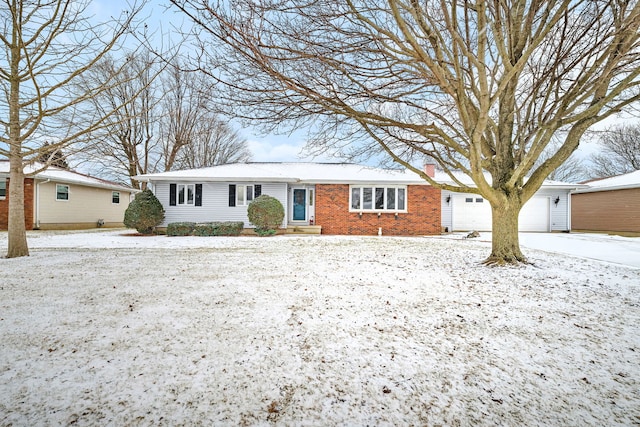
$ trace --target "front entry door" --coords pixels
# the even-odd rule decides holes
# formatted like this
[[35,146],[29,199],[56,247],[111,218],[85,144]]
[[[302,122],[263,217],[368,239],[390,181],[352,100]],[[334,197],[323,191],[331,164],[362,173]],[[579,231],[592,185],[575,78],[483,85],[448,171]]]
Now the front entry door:
[[293,189],[292,218],[293,221],[306,221],[307,217],[306,200],[306,189],[302,188]]

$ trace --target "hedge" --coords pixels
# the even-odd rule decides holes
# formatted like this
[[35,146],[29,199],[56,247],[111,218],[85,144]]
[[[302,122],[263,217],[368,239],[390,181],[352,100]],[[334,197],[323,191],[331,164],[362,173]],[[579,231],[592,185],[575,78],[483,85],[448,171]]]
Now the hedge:
[[167,235],[172,236],[185,236],[189,235],[202,236],[239,236],[244,228],[244,222],[209,222],[203,223],[181,222],[179,223],[170,223],[167,227]]

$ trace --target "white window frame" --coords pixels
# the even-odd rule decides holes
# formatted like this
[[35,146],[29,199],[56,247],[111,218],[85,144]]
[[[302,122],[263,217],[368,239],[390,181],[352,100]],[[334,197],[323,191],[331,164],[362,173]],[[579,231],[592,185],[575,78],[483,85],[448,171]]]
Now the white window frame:
[[[118,191],[112,191],[112,204],[119,204],[120,202],[120,192]],[[117,198],[117,201],[114,201],[115,198]]]
[[[401,185],[349,185],[349,212],[393,212],[404,213],[408,212],[408,190],[407,186]],[[376,189],[383,189],[383,208],[376,208]],[[365,189],[370,190],[371,194],[371,208],[364,208],[364,199]],[[397,208],[399,190],[404,190],[404,206],[401,210]],[[390,189],[395,191],[393,192],[395,199],[393,208],[389,208],[388,194]],[[359,207],[353,207],[353,200],[354,190],[359,190]]]
[[255,197],[255,188],[253,184],[236,184],[236,206],[248,206]]
[[[176,184],[176,206],[195,206],[195,184]],[[183,192],[183,199],[181,202],[180,197],[181,196],[180,192],[182,188]],[[191,200],[189,200],[189,191],[191,191]]]
[[[56,201],[60,201],[65,202],[69,201],[70,197],[70,189],[69,185],[61,184],[56,184]],[[62,192],[58,191],[59,186],[60,187],[64,187],[66,188],[66,192],[67,198],[65,199],[59,198],[58,195]]]
[[0,200],[4,200],[6,199],[7,189],[7,180],[5,179],[0,179],[0,186],[3,186],[4,188],[4,194],[2,195],[0,195]]

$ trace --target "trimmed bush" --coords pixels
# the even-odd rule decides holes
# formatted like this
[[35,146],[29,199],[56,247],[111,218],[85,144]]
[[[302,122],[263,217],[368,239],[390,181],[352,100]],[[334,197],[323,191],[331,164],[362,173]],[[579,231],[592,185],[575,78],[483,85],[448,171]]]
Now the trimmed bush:
[[151,234],[154,230],[164,219],[164,210],[161,204],[151,190],[147,189],[137,194],[134,199],[129,205],[125,212],[124,219],[124,225],[129,228],[135,228],[140,234]]
[[211,222],[209,223],[202,223],[196,224],[193,233],[196,236],[236,236],[240,235],[244,227],[244,222]]
[[256,233],[261,236],[267,236],[275,234],[277,230],[281,225],[285,215],[284,209],[280,201],[273,197],[266,195],[261,195],[252,201],[248,207],[248,216],[249,220],[255,227]]
[[196,224],[192,222],[177,222],[168,224],[167,229],[167,236],[188,236],[192,234],[195,228]]

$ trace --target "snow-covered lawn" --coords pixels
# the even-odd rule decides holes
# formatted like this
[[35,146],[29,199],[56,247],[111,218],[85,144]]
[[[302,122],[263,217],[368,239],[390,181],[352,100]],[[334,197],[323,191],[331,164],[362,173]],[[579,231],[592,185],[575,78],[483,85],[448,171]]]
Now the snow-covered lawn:
[[[640,425],[640,269],[530,249],[526,253],[535,266],[487,269],[478,263],[488,255],[489,242],[469,239],[300,236],[208,238],[133,237],[121,230],[83,233],[30,233],[31,257],[0,261],[0,425],[329,425],[382,426],[427,425]],[[0,235],[0,245],[6,249],[6,233]]]

